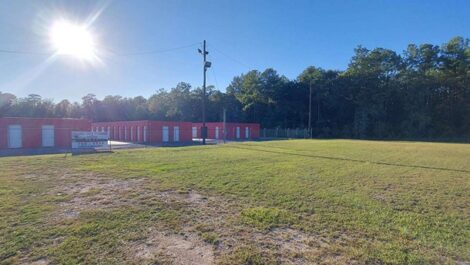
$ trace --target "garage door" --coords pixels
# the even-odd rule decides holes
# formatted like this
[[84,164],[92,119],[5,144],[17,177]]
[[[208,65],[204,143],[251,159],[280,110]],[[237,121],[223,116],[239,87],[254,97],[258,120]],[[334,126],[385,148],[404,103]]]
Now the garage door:
[[163,126],[162,131],[162,141],[164,142],[168,142],[169,140],[169,130],[168,126]]
[[180,136],[179,138],[180,134],[179,132],[179,128],[180,127],[176,126],[174,128],[174,135],[173,133],[174,137],[174,142],[179,142]]
[[240,127],[236,127],[236,138],[239,139],[240,137]]
[[43,125],[42,128],[42,146],[45,147],[53,147],[54,145],[54,126],[52,125]]
[[245,127],[245,138],[248,139],[250,134],[249,131],[249,127]]
[[192,138],[197,138],[197,127],[192,127]]
[[22,146],[22,130],[21,125],[9,125],[8,128],[8,147],[11,148],[21,148]]
[[148,127],[146,126],[144,126],[143,136],[144,134],[143,138],[144,136],[144,142],[147,142],[147,135]]
[[215,139],[219,139],[219,127],[216,127],[215,130]]

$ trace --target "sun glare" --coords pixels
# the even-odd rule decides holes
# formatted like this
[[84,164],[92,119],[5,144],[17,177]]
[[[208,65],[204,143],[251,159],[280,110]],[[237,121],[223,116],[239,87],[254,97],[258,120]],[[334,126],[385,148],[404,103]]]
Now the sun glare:
[[49,33],[50,35],[50,39],[57,53],[61,55],[69,55],[74,57],[80,60],[91,61],[96,58],[96,50],[94,41],[93,37],[86,27],[81,25],[74,24],[68,21],[61,20],[55,22],[50,29]]

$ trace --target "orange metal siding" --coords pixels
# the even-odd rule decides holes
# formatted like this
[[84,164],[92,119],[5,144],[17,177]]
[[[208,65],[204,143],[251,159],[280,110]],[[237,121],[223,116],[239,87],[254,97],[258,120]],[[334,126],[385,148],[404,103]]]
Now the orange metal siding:
[[[105,131],[109,125],[111,129],[110,137],[112,140],[133,142],[140,143],[144,143],[144,128],[147,127],[147,142],[158,144],[163,143],[162,138],[162,130],[164,126],[168,126],[169,130],[169,143],[174,143],[174,127],[178,125],[180,134],[179,138],[179,142],[183,143],[192,142],[191,129],[191,122],[156,121],[146,120],[139,121],[124,121],[102,122],[98,122],[92,123],[92,129],[101,131],[101,127],[105,127]],[[118,127],[118,132],[116,136],[112,131],[114,127]],[[127,139],[125,134],[127,128]]]
[[[236,128],[240,126],[240,140],[247,139],[245,136],[245,128],[248,127],[250,132],[249,139],[258,139],[260,136],[260,124],[256,123],[235,123],[231,122],[226,124],[227,136],[226,136],[228,140],[236,140]],[[208,139],[216,139],[216,127],[219,127],[219,139],[222,140],[224,134],[223,127],[223,122],[209,122],[205,124],[208,128]],[[197,127],[197,138],[201,138],[201,131],[202,123],[192,123],[192,127]]]
[[80,119],[45,118],[9,117],[4,118],[0,118],[0,149],[4,148],[8,148],[8,125],[20,125],[22,129],[22,148],[42,148],[42,125],[50,125],[54,126],[54,148],[71,148],[71,131],[89,131],[91,124],[88,120]]

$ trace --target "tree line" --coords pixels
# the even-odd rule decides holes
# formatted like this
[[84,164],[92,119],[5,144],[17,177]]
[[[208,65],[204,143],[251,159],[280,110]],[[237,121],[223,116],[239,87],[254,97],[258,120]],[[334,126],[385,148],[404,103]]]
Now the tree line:
[[[292,81],[271,68],[261,71],[253,70],[235,77],[224,92],[208,86],[207,121],[221,121],[224,107],[227,112],[227,121],[258,122],[264,128],[307,128],[309,117],[309,94],[312,90],[312,119],[313,135],[317,137],[376,138],[417,138],[470,137],[470,40],[462,37],[456,37],[441,45],[425,44],[417,45],[411,44],[401,53],[382,48],[369,49],[358,46],[345,71],[327,70],[312,66],[307,68]],[[85,95],[80,103],[63,100],[57,103],[34,94],[19,99],[15,95],[0,92],[0,116],[55,117],[86,118],[95,121],[136,120],[144,119],[186,121],[201,121],[201,101],[202,89],[181,81],[175,88],[158,90],[148,98],[140,96],[131,98],[109,95],[100,100],[93,94]]]

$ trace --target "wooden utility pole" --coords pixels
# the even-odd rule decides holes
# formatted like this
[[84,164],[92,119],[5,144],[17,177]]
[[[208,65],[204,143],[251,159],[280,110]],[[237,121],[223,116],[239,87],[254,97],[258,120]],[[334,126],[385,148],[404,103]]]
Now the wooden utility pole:
[[308,125],[309,135],[311,139],[312,137],[312,128],[311,124],[312,108],[312,86],[313,80],[310,80],[309,91],[309,116]]
[[207,134],[206,119],[206,74],[207,68],[210,68],[211,64],[211,62],[206,61],[206,56],[210,52],[206,51],[206,40],[204,40],[203,45],[203,50],[198,49],[199,53],[203,54],[203,87],[202,108],[202,123],[201,134],[203,141],[203,145],[207,144],[206,143]]
[[226,142],[226,134],[227,136],[226,129],[226,110],[224,107],[223,112],[223,140],[225,144]]

